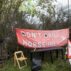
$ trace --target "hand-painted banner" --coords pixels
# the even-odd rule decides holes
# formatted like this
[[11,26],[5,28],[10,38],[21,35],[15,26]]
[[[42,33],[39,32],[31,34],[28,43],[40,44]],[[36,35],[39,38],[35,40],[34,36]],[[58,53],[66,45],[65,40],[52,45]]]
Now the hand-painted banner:
[[53,30],[36,30],[22,29],[18,29],[17,27],[16,32],[18,43],[22,45],[27,47],[28,48],[45,48],[58,46],[62,46],[68,43],[67,42],[67,41],[69,37],[69,29]]

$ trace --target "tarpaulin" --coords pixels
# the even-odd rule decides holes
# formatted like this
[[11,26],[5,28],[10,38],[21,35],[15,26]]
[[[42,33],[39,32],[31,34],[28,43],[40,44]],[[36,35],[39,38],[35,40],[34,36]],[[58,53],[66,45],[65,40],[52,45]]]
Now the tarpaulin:
[[68,27],[67,29],[53,30],[35,30],[25,29],[21,29],[17,28],[16,30],[17,40],[19,44],[25,46],[27,48],[45,48],[57,46],[62,46],[66,44],[67,44],[67,43],[69,36],[69,31]]
[[69,39],[68,41],[67,52],[66,50],[67,54],[66,52],[67,58],[70,58],[71,60],[71,41]]

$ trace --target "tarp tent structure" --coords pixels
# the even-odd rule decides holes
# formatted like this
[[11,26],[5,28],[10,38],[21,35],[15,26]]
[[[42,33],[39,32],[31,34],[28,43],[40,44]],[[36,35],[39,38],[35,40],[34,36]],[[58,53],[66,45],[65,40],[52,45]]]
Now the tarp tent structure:
[[[32,48],[34,51],[34,52],[38,51],[39,48],[42,52],[44,50],[45,51],[49,50],[60,49],[60,47],[61,47],[68,44],[69,34],[69,29],[68,28],[64,29],[56,30],[36,30],[26,29],[22,29],[16,28],[16,33],[18,44],[23,45],[21,46],[25,46],[23,47],[31,50]],[[41,66],[41,59],[37,59],[33,57],[32,61],[33,65],[32,63],[33,67],[32,65],[32,71],[39,71]]]

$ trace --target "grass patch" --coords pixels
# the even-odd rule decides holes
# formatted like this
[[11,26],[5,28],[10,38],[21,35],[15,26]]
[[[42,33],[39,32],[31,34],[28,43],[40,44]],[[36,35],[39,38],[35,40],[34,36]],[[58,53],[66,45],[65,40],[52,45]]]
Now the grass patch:
[[42,66],[42,70],[40,71],[71,71],[71,68],[68,62],[64,61],[60,59],[58,60],[57,60],[52,64],[53,63],[49,63],[45,62]]
[[[43,61],[41,71],[71,71],[71,67],[66,61],[60,59],[56,60],[53,64],[51,62]],[[0,68],[0,71],[31,71],[31,66],[30,62],[28,62],[28,66],[20,70],[19,70],[17,66],[14,66],[13,60],[11,59],[9,60],[7,60],[3,68]]]

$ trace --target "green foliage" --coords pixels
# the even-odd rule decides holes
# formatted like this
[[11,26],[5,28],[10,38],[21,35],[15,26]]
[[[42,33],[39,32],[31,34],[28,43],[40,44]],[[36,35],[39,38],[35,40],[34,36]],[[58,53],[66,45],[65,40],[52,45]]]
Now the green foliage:
[[[29,0],[27,1],[23,1],[19,8],[19,11],[22,11],[28,13],[32,15],[37,11],[35,9],[36,5],[31,1],[33,0]],[[26,4],[27,2],[27,6]]]
[[[17,13],[18,15],[17,11],[22,0],[1,0],[3,1],[0,0],[0,24],[1,28],[0,29],[1,29],[3,30],[2,35],[3,35],[7,34],[7,30],[10,30],[11,28],[11,24],[12,26],[11,22],[12,24],[14,20],[15,22],[16,16]],[[0,31],[1,33],[1,30]]]
[[[34,5],[33,0],[26,0],[28,1],[23,1],[19,8],[19,11],[22,11],[28,13],[32,15],[32,14],[36,15],[35,14],[37,15],[36,8],[37,6],[41,6],[43,3],[47,3],[48,4],[47,9],[48,7],[48,12],[50,15],[53,14],[54,10],[54,5],[53,7],[52,2],[56,0],[42,0],[37,1],[37,4],[35,4]],[[45,8],[45,6],[42,7]],[[27,2],[27,6],[26,4]]]
[[[34,5],[33,0],[25,0],[27,1],[23,1],[19,8],[19,12],[23,12],[24,14],[24,12],[32,16],[36,16],[40,18],[41,22],[43,22],[43,26],[42,27],[41,25],[42,29],[47,29],[49,27],[47,27],[51,22],[53,16],[55,16],[55,5],[52,5],[52,3],[56,0],[38,0],[40,1],[37,0],[37,4],[35,4]],[[49,15],[44,15],[42,11],[43,9],[45,12],[45,8],[46,8]],[[37,7],[39,7],[37,6],[41,7],[42,10],[38,12],[36,8]],[[45,5],[46,3],[47,5],[48,6]],[[38,29],[39,29],[39,28],[38,27]]]

